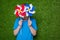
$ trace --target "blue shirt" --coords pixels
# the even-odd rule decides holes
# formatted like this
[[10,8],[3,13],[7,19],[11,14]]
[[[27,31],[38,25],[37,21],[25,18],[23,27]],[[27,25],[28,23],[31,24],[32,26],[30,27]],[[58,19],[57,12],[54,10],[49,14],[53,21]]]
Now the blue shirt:
[[[22,26],[18,33],[16,37],[16,40],[33,40],[33,36],[29,28],[28,24],[28,20],[24,20],[22,24]],[[32,22],[32,26],[36,31],[37,29],[37,27],[35,19],[31,18],[30,19]],[[13,30],[14,28],[14,30],[18,27],[18,23],[21,18],[17,18],[14,24]]]

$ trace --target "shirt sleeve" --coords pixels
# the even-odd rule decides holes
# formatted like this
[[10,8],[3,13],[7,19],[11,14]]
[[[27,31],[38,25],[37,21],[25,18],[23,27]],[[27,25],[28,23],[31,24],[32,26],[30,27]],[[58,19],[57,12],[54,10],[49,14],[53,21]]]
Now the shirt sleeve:
[[15,21],[13,29],[15,30],[18,26],[18,21],[19,23],[18,17]]
[[37,26],[35,18],[33,21],[32,19],[32,27],[36,30],[37,30]]

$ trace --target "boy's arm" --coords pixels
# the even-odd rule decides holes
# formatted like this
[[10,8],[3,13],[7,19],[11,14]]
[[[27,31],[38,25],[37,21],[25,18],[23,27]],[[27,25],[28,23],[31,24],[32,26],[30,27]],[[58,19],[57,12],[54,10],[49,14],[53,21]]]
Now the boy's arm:
[[22,26],[18,26],[14,31],[14,32],[15,37],[18,33],[21,27]]
[[33,36],[37,35],[36,34],[36,30],[32,27],[32,22],[29,18],[28,23],[28,25]]
[[30,25],[29,27],[31,32],[33,35],[34,37],[36,34],[36,30]]
[[21,28],[22,24],[22,20],[19,21],[19,25],[14,31],[14,35],[16,36]]

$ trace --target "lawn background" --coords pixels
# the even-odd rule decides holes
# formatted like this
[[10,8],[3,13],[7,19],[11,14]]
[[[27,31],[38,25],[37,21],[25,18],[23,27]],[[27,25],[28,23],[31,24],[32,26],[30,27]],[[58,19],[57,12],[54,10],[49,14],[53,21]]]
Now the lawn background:
[[15,38],[13,34],[13,28],[14,22],[16,18],[14,14],[14,7],[18,4],[27,3],[31,3],[35,6],[36,12],[33,16],[33,18],[35,18],[36,19],[38,28],[37,35],[38,36],[34,37],[34,40],[60,40],[60,0],[0,0],[0,40],[15,40]]

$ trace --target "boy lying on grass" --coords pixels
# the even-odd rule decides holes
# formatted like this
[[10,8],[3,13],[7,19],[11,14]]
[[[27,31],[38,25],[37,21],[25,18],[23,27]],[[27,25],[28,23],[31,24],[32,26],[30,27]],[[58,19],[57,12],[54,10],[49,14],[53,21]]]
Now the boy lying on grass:
[[[24,5],[28,6],[30,5],[31,7],[31,4],[27,4],[23,5],[19,5],[21,6],[17,6],[18,12],[17,14],[17,11],[15,12],[17,17],[17,15],[20,17],[16,18],[14,25],[13,29],[14,27],[14,32],[13,30],[15,37],[16,35],[16,40],[33,40],[33,36],[35,36],[37,31],[37,29],[36,20],[32,18],[29,17],[33,14],[28,14],[28,17],[27,14],[24,14],[26,13],[21,11],[21,9],[20,11],[18,7],[22,6],[20,7],[22,7],[22,9],[26,6]],[[29,8],[28,11],[30,10]],[[31,12],[32,13],[35,11]],[[20,13],[20,14],[19,15],[19,13]]]

